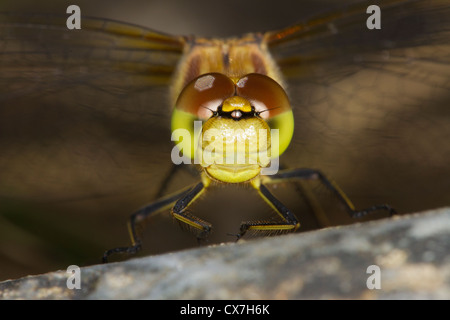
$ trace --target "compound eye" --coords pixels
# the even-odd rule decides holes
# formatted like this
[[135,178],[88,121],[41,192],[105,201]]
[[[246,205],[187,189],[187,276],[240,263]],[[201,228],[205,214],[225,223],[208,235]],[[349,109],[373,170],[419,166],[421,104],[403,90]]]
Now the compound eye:
[[191,81],[181,92],[177,100],[175,107],[176,109],[190,113],[201,119],[207,119],[211,117],[213,112],[215,112],[225,99],[229,98],[235,94],[235,86],[232,80],[223,74],[217,73],[208,73],[200,76]]
[[261,118],[268,119],[292,109],[291,108],[287,95],[282,87],[275,81],[269,77],[261,74],[251,73],[239,79],[236,84],[236,93],[237,95],[245,98],[250,101],[251,105],[255,107],[255,111],[260,113]]
[[236,94],[248,100],[254,107],[259,116],[267,121],[271,129],[278,129],[278,139],[271,140],[271,157],[276,158],[286,150],[290,143],[293,136],[294,126],[294,122],[293,113],[287,95],[282,87],[274,80],[264,75],[251,73],[239,79],[236,84]]

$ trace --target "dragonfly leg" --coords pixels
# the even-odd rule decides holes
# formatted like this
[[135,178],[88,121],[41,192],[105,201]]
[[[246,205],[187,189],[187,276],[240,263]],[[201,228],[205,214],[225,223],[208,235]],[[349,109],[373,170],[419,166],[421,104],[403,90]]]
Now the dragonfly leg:
[[206,189],[204,184],[201,182],[193,188],[184,196],[177,201],[172,210],[172,216],[182,223],[199,231],[197,235],[198,240],[204,239],[210,232],[212,227],[211,224],[192,215],[186,212],[186,210]]
[[284,171],[272,176],[264,176],[268,179],[265,183],[276,183],[277,181],[293,179],[318,179],[325,187],[331,191],[344,206],[349,214],[353,218],[359,218],[376,211],[383,210],[388,212],[390,216],[396,214],[396,211],[390,206],[386,204],[375,205],[365,209],[361,210],[356,210],[353,204],[350,200],[335,182],[326,177],[323,173],[315,169],[304,168],[300,169],[296,169],[288,170]]
[[189,188],[182,191],[159,200],[155,202],[144,207],[131,215],[128,225],[130,235],[131,239],[132,245],[127,247],[120,247],[111,249],[104,252],[102,260],[104,264],[108,261],[108,257],[113,254],[119,253],[124,254],[134,254],[138,252],[141,248],[141,239],[137,231],[137,226],[144,221],[150,216],[170,207],[179,199],[184,197],[191,189]]
[[286,207],[262,184],[258,182],[256,183],[252,182],[253,187],[257,190],[259,194],[263,199],[266,202],[280,215],[284,222],[251,221],[243,222],[240,227],[240,232],[237,236],[237,241],[249,230],[263,232],[273,232],[294,231],[298,229],[300,225],[299,221],[293,213]]

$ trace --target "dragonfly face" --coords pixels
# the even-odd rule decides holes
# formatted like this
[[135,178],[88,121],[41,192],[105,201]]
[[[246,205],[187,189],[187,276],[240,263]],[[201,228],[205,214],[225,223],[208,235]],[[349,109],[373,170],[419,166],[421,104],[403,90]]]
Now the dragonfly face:
[[[269,166],[271,150],[270,135],[270,129],[266,122],[258,117],[248,101],[238,96],[228,98],[218,110],[217,115],[207,120],[202,130],[202,139],[199,146],[201,161],[201,166],[205,168],[205,171],[210,177],[219,181],[236,183],[249,181],[254,178],[260,173],[260,169]],[[230,111],[224,111],[227,107]]]
[[[196,78],[186,85],[179,96],[175,105],[172,118],[172,132],[180,129],[185,130],[190,134],[178,145],[185,156],[193,159],[198,155],[200,165],[204,168],[208,176],[219,181],[231,183],[247,182],[260,174],[260,169],[269,166],[271,157],[277,157],[283,153],[291,141],[293,130],[293,120],[292,111],[286,94],[281,86],[269,77],[262,74],[253,73],[232,79],[221,73],[207,73]],[[205,122],[200,135],[195,133],[194,126],[195,120],[201,120]],[[272,145],[270,129],[280,130],[279,138]],[[229,57],[228,52],[221,52],[224,56]],[[234,62],[240,60],[229,59]],[[223,60],[222,55],[218,59]]]
[[[121,245],[127,238],[122,223],[130,211],[153,200],[171,167],[171,111],[184,87],[195,78],[209,72],[220,72],[233,80],[256,70],[244,70],[236,75],[213,69],[196,71],[176,84],[172,80],[187,47],[186,38],[170,36],[139,27],[102,20],[83,19],[82,30],[76,33],[65,29],[65,18],[5,15],[1,20],[0,130],[1,210],[7,222],[17,225],[22,220],[33,220],[33,226],[26,229],[32,234],[50,235],[49,230],[61,230],[58,239],[70,234],[69,225],[82,220],[71,234],[83,234],[87,249],[95,258],[102,249],[111,246],[112,232],[103,227],[105,222],[116,223]],[[335,179],[356,203],[356,207],[365,207],[375,203],[389,203],[400,212],[411,212],[450,204],[449,137],[449,73],[447,21],[448,5],[443,1],[396,1],[380,3],[382,14],[382,30],[370,31],[365,27],[367,3],[330,10],[333,14],[308,19],[309,12],[297,10],[301,23],[289,28],[259,34],[281,76],[268,75],[288,92],[295,126],[292,138],[281,158],[283,166],[318,168]],[[307,229],[306,206],[295,207],[304,199],[289,185],[276,195],[301,219],[303,231]],[[174,191],[196,180],[187,175],[172,180],[168,188]],[[331,200],[328,210],[342,216],[347,214]],[[58,243],[53,238],[40,238],[46,244]],[[104,241],[94,247],[88,239]],[[157,235],[156,241],[167,236],[167,232]],[[3,237],[2,243],[14,242]],[[171,231],[170,238],[179,236]],[[234,224],[226,232],[233,232]],[[313,185],[312,190],[322,192]]]

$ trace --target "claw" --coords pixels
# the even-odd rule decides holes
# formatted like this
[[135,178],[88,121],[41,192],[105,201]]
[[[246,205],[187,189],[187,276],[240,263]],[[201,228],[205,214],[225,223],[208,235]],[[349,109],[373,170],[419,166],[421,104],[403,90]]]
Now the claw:
[[232,236],[236,237],[235,243],[236,242],[240,240],[240,239],[243,235],[241,233],[237,234],[231,233],[227,233],[228,236]]

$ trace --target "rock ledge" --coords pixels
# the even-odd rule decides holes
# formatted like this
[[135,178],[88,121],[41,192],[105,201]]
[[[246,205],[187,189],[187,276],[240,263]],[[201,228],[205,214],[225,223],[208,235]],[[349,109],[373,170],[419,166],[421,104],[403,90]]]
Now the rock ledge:
[[[257,239],[244,242],[205,247],[156,256],[133,259],[127,261],[81,268],[81,289],[67,289],[67,280],[70,275],[65,270],[8,281],[0,282],[0,298],[5,299],[345,299],[450,299],[450,207],[416,214],[349,226],[324,229],[319,231],[268,238]],[[376,285],[378,279],[381,289],[369,289],[367,283]],[[368,272],[368,267],[379,268],[380,274]]]

